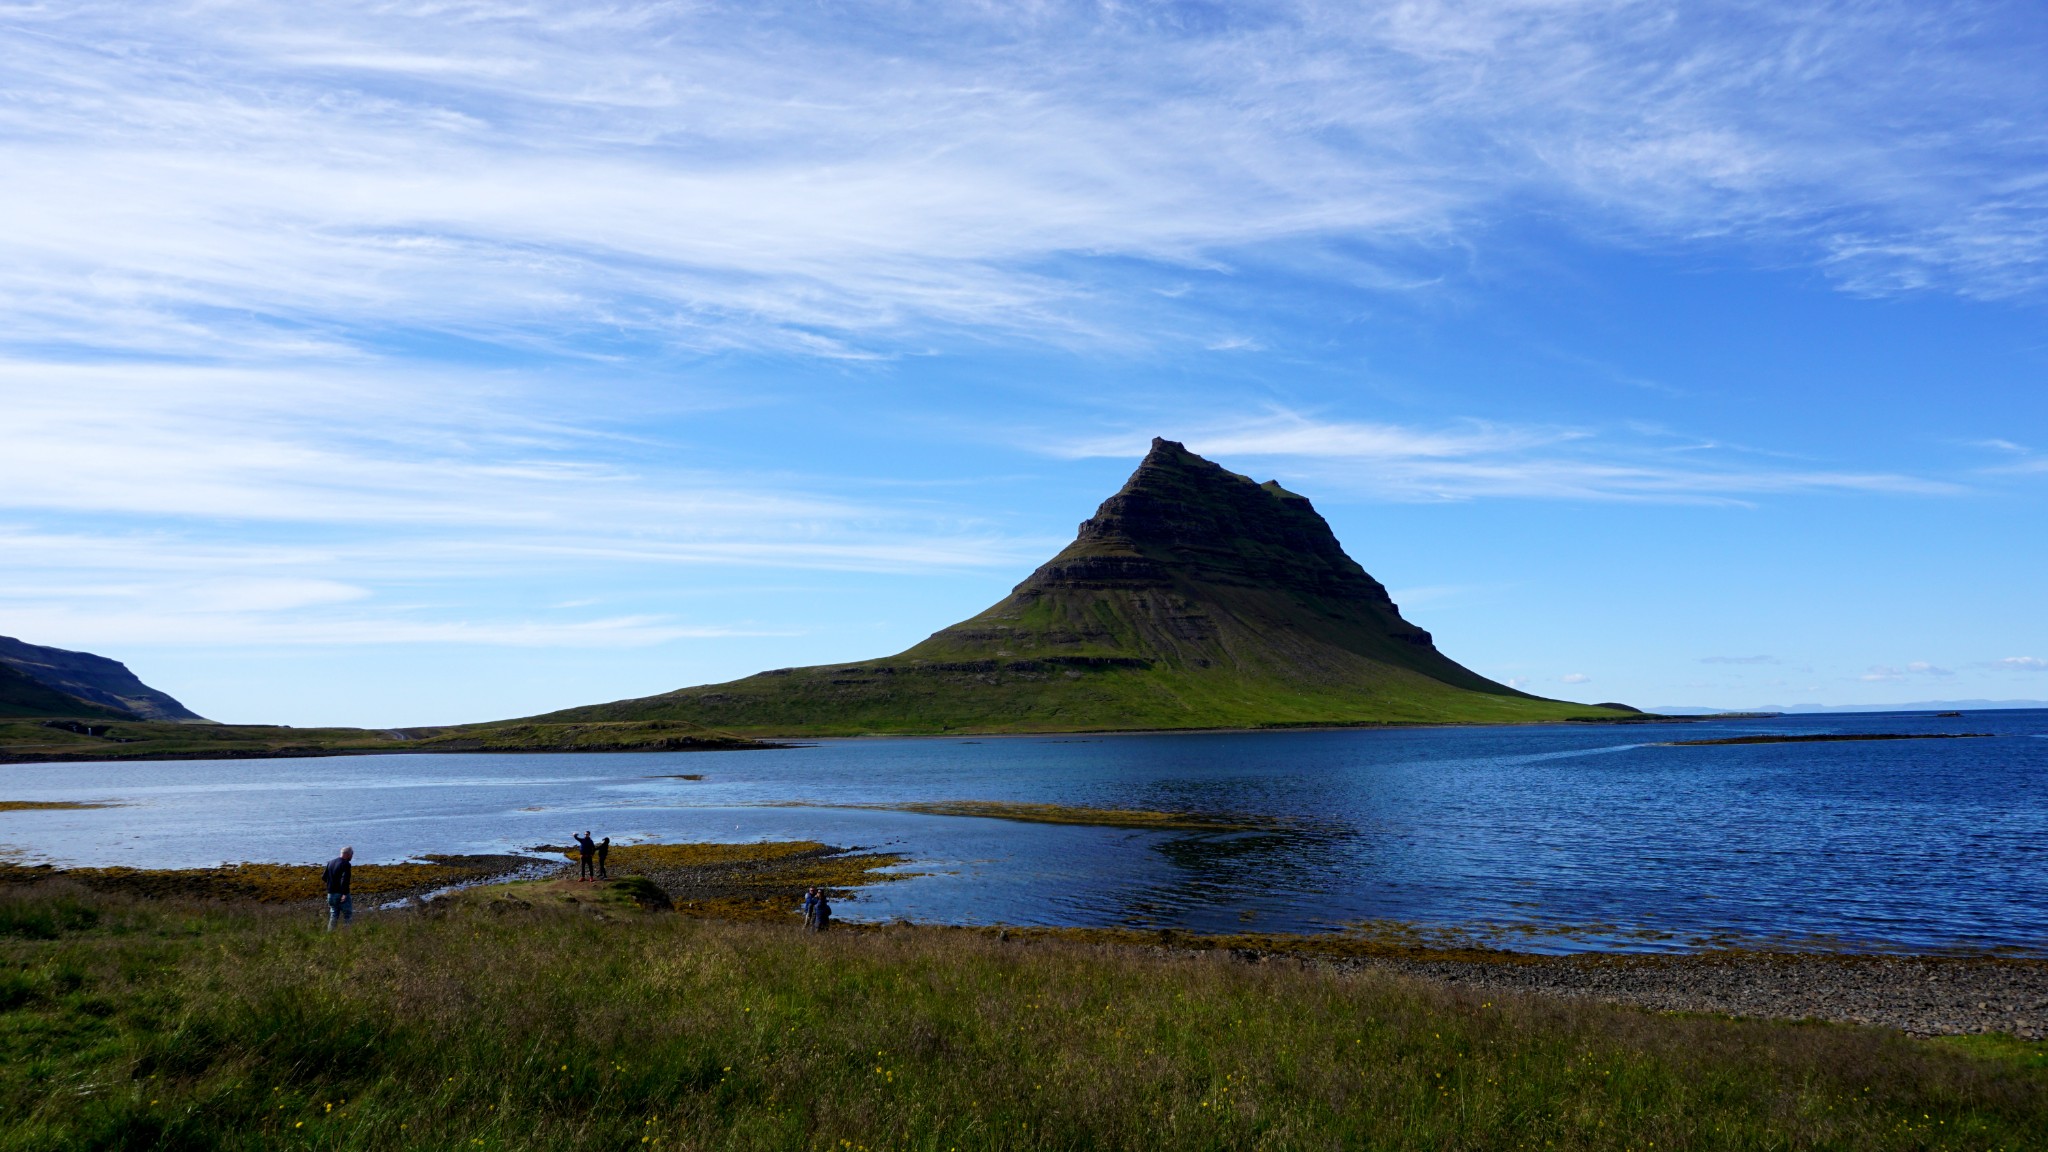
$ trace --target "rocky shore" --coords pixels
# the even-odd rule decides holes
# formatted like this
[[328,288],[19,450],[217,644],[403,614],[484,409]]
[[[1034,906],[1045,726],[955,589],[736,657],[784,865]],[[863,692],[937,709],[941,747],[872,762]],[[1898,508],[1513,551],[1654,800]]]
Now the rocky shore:
[[2031,1040],[2048,1039],[2048,960],[1726,952],[1697,955],[1532,957],[1484,961],[1399,957],[1362,957],[1331,962],[1341,967],[1392,971],[1454,986],[1601,1001],[1656,1010],[1887,1026],[1922,1036],[1996,1032]]

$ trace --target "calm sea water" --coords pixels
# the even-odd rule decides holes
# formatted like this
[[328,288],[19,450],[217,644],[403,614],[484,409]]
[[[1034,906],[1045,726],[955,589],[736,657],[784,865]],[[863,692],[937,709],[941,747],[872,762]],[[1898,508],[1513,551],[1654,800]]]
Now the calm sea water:
[[[566,839],[586,827],[617,841],[808,839],[905,853],[917,877],[868,889],[841,908],[846,918],[1300,932],[1390,920],[1542,950],[1687,948],[1725,942],[2048,952],[2048,711],[2005,711],[1938,719],[1926,713],[1810,716],[1658,726],[1565,726],[1138,736],[835,741],[779,752],[555,755],[435,755],[2,767],[0,800],[114,800],[116,809],[0,813],[0,852],[50,863],[198,866],[241,860],[321,862],[347,841],[364,861],[397,861],[422,852],[501,852]],[[1002,800],[1259,814],[1292,820],[1288,833],[1188,834],[777,805]],[[1663,748],[1655,742],[1750,733],[1993,732],[1991,739]]]

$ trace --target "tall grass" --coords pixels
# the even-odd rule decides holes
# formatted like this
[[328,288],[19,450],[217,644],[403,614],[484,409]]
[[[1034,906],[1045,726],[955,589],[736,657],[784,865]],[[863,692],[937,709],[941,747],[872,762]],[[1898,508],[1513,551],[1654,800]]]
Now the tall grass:
[[0,923],[37,926],[0,944],[0,1148],[286,1148],[1321,1149],[2038,1148],[2048,1125],[2048,1072],[1873,1030],[1665,1017],[1588,1005],[1476,996],[1386,977],[1048,941],[1017,943],[935,928],[813,935],[771,925],[710,922],[663,914],[463,910],[361,917],[352,930],[325,935],[312,913],[141,903],[78,891],[0,895],[19,910]]

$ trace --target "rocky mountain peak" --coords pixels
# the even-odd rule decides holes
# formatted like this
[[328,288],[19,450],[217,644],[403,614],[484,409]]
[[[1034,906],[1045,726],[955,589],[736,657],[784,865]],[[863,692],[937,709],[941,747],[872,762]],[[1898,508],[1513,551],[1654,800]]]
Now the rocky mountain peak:
[[1370,600],[1391,609],[1384,588],[1351,559],[1311,502],[1271,481],[1261,484],[1196,455],[1180,443],[1155,437],[1150,451],[1118,492],[1102,503],[1094,516],[1080,525],[1075,541],[1018,587],[1163,585],[1176,577],[1208,583],[1295,590],[1319,595]]

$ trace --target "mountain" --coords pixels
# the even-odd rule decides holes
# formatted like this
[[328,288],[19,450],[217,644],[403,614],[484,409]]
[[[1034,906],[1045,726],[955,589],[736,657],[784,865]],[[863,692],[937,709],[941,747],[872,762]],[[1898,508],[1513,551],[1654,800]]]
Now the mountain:
[[8,665],[0,662],[0,717],[52,717],[109,719],[125,718],[125,714],[93,705],[50,688]]
[[1438,651],[1429,633],[1406,620],[1380,583],[1348,556],[1310,501],[1271,482],[1257,484],[1164,440],[1157,440],[1127,483],[1082,524],[1075,540],[992,607],[893,657],[860,663],[770,671],[737,681],[554,713],[535,719],[559,722],[678,720],[756,735],[1114,730],[1617,718],[1619,711],[1534,697],[1480,676]]
[[205,720],[170,696],[143,683],[122,663],[97,655],[35,645],[9,637],[0,637],[0,715],[23,716],[90,717],[189,722]]

